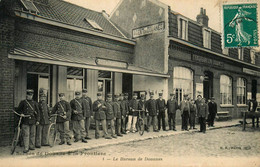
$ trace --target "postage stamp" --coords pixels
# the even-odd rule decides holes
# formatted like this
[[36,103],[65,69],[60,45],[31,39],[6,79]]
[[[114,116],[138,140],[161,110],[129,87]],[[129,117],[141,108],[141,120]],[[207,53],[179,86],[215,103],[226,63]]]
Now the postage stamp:
[[257,16],[257,6],[256,2],[251,4],[237,4],[223,5],[223,26],[224,34],[223,32],[224,38],[224,46],[225,48],[234,47],[257,47],[258,45],[258,37]]

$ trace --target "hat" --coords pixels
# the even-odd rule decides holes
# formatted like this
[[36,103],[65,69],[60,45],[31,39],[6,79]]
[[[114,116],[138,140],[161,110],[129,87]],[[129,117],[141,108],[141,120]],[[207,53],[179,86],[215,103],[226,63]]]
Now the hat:
[[59,95],[58,93],[59,97],[65,96],[65,93],[59,93]]
[[197,95],[197,99],[199,97],[203,98],[202,97],[201,95]]
[[124,96],[128,96],[128,93],[124,93]]
[[78,91],[77,92],[76,90],[75,95],[80,95],[82,93]]
[[82,93],[87,93],[88,92],[87,89],[82,89]]
[[98,92],[97,95],[98,96],[102,96],[102,93]]
[[40,93],[39,96],[42,97],[46,97],[46,94],[44,93]]
[[145,97],[145,94],[142,94],[139,96],[144,97]]
[[154,92],[150,92],[150,95],[154,95]]
[[170,93],[170,96],[174,96],[175,94],[174,93]]
[[137,93],[135,93],[132,95],[137,97]]
[[30,89],[27,89],[26,92],[27,95],[33,95],[34,94],[34,90]]
[[159,96],[162,96],[163,94],[164,93],[159,93]]
[[110,93],[108,94],[107,95],[108,98],[112,98],[112,94]]

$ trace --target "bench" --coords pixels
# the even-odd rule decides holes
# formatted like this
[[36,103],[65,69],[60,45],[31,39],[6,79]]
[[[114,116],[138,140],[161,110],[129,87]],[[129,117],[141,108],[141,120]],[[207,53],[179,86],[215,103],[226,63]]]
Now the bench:
[[219,111],[217,114],[217,118],[216,119],[217,121],[221,121],[232,120],[232,117],[229,113],[229,111]]

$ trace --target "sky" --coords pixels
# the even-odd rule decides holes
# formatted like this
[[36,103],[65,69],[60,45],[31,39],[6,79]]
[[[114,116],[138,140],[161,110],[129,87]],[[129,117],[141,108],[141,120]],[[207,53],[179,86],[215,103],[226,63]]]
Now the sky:
[[[180,13],[185,16],[193,20],[196,20],[196,16],[199,14],[200,10],[201,6],[202,7],[207,10],[206,11],[207,16],[208,14],[209,20],[209,27],[219,32],[221,32],[222,28],[221,22],[221,13],[220,9],[222,3],[231,3],[234,1],[237,3],[246,2],[258,3],[258,9],[260,6],[260,1],[255,0],[158,0],[165,4],[171,7],[171,10]],[[64,0],[71,3],[90,9],[101,12],[103,10],[105,10],[110,15],[114,8],[115,9],[120,0]],[[260,11],[258,14],[258,31],[259,33],[260,25],[259,27],[260,19]],[[260,46],[256,49],[260,51]]]

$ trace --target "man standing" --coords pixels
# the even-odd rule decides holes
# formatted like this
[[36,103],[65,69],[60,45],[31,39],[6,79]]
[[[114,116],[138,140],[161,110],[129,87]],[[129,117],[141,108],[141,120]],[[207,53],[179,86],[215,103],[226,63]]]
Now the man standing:
[[188,99],[188,94],[184,94],[184,99],[181,103],[181,107],[179,108],[181,108],[182,124],[182,130],[187,130],[188,132],[188,123],[190,112],[190,102],[186,99]]
[[59,93],[59,100],[55,105],[52,110],[52,114],[57,114],[57,118],[56,122],[57,130],[60,134],[61,143],[60,141],[59,145],[61,145],[65,144],[65,140],[67,141],[67,145],[71,145],[70,139],[71,140],[69,125],[69,121],[71,120],[71,111],[70,102],[69,104],[66,100],[65,102],[65,93]]
[[82,92],[76,91],[75,94],[75,99],[71,100],[70,105],[71,105],[72,113],[71,120],[72,118],[73,129],[75,141],[73,142],[78,142],[80,140],[85,143],[87,143],[87,140],[85,138],[86,134],[85,129],[85,121],[84,121],[86,117],[85,115],[86,115],[82,100],[80,97],[81,93]]
[[115,95],[115,99],[113,105],[114,114],[115,118],[115,122],[116,126],[115,124],[116,129],[115,132],[117,135],[118,136],[122,137],[123,135],[121,133],[121,120],[122,116],[121,111],[121,105],[119,99],[119,95]]
[[121,113],[122,117],[121,122],[121,130],[122,134],[126,134],[126,116],[128,111],[128,107],[127,103],[128,104],[124,98],[124,94],[122,93],[120,97],[120,98],[119,102],[120,100],[121,109]]
[[156,100],[157,102],[158,118],[158,129],[160,132],[161,126],[161,122],[162,120],[162,125],[163,131],[166,131],[165,121],[165,117],[166,103],[164,99],[162,97],[163,94],[161,93],[159,93],[159,98]]
[[255,114],[257,106],[257,100],[256,102],[255,98],[252,98],[249,102],[249,109],[248,109],[250,113],[251,111],[253,115],[252,118],[252,126],[254,129],[255,125],[255,117],[256,118],[256,123],[258,128],[259,126],[259,117],[256,117],[255,116]]
[[195,103],[193,99],[191,99],[190,104],[190,118],[189,116],[190,129],[197,129],[195,127],[195,123],[197,112],[197,108]]
[[92,114],[93,110],[92,106],[92,102],[91,98],[87,96],[87,89],[83,89],[82,92],[82,97],[81,99],[83,103],[86,120],[85,118],[85,126],[86,134],[85,139],[90,140],[91,138],[89,136],[89,131],[91,118],[93,118]]
[[208,121],[208,127],[214,127],[214,122],[217,112],[217,105],[215,101],[215,99],[216,98],[212,97],[210,102],[208,102],[208,108],[209,112]]
[[202,96],[201,95],[197,95],[197,100],[195,100],[196,107],[198,108],[199,103],[201,102]]
[[198,114],[198,115],[200,126],[200,132],[201,132],[205,133],[206,131],[206,119],[208,115],[208,106],[205,102],[205,98],[202,98],[200,103],[198,105],[198,110],[197,108]]
[[153,131],[156,132],[160,132],[158,131],[156,126],[157,122],[156,122],[158,114],[157,111],[157,103],[155,99],[154,98],[154,94],[152,91],[150,94],[150,98],[147,102],[147,107],[149,118],[148,127],[148,131],[149,133],[149,129],[152,122],[153,122]]
[[[168,116],[169,130],[171,130],[176,131],[175,122],[176,116],[176,112],[178,108],[178,103],[175,97],[175,94],[171,93],[170,95],[170,99],[167,101],[167,105],[165,106],[167,106]],[[173,122],[173,124],[170,123]],[[173,129],[172,127],[173,125]]]
[[99,127],[100,122],[101,122],[104,135],[105,139],[112,139],[112,138],[108,136],[106,124],[106,114],[105,112],[107,108],[106,107],[104,100],[102,100],[102,95],[101,93],[97,93],[97,100],[93,103],[93,107],[95,123],[96,128],[95,133],[95,137],[97,140],[100,136]]
[[141,113],[141,117],[143,118],[144,122],[145,130],[148,131],[147,120],[147,115],[146,104],[145,95],[143,94],[141,94],[141,99],[138,104],[138,110],[142,110]]
[[36,102],[33,100],[32,99],[34,92],[33,90],[29,89],[26,92],[26,100],[21,101],[19,105],[17,110],[22,116],[26,115],[30,115],[30,117],[24,117],[22,120],[22,132],[23,136],[24,148],[23,152],[26,153],[28,153],[30,148],[30,150],[35,150],[35,139],[36,125],[38,125],[40,120],[40,118],[38,106],[37,102]]
[[136,126],[137,118],[138,114],[139,113],[134,111],[138,110],[138,104],[137,97],[137,93],[134,93],[133,98],[134,99],[130,100],[129,105],[129,110],[130,108],[129,113],[128,120],[127,133],[129,133],[132,128],[132,132],[135,133],[137,131]]
[[49,116],[50,112],[48,106],[46,102],[46,95],[44,93],[40,93],[40,100],[38,104],[40,119],[40,124],[36,126],[36,148],[41,148],[42,144],[43,146],[47,146],[48,144],[48,139],[47,135],[48,129],[50,123],[49,119],[50,115]]
[[116,138],[118,137],[115,134],[115,118],[116,120],[114,113],[112,98],[112,94],[108,94],[107,96],[107,100],[105,104],[106,108],[106,126],[108,130],[108,124],[110,124],[111,132],[111,137]]

